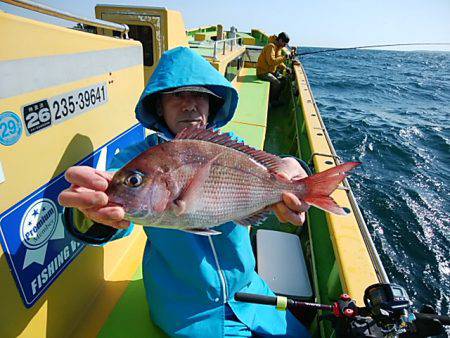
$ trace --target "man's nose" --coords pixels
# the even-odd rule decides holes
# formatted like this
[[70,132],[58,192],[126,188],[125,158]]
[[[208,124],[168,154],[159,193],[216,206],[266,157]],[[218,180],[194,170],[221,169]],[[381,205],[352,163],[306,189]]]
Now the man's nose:
[[196,101],[194,97],[190,95],[187,95],[183,96],[182,106],[183,110],[188,110],[188,111],[197,109],[196,108]]

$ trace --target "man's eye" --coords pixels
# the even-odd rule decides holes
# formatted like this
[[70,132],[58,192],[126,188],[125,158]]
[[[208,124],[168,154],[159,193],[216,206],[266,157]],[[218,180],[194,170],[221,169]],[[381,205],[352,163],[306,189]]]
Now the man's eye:
[[209,94],[199,92],[195,92],[195,94],[193,94],[195,98],[200,99],[208,100],[209,98]]

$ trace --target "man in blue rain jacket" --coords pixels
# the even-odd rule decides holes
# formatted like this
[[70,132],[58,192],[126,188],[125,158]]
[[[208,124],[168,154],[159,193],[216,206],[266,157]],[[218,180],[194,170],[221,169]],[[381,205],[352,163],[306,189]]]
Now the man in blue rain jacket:
[[[143,274],[146,293],[152,319],[163,331],[172,336],[207,337],[266,335],[293,336],[309,336],[306,330],[289,312],[277,311],[274,307],[236,302],[233,295],[238,291],[265,295],[274,295],[255,271],[255,261],[247,228],[229,221],[218,228],[222,235],[210,236],[201,236],[176,230],[148,227],[143,228],[148,238],[143,259]],[[176,133],[189,126],[220,128],[231,120],[238,102],[238,94],[229,82],[206,61],[196,53],[185,47],[179,47],[164,53],[136,108],[136,117],[142,125],[160,133],[150,135],[143,141],[120,152],[111,163],[109,172],[102,172],[89,167],[72,167],[67,170],[66,177],[72,186],[60,194],[59,200],[66,208],[66,227],[74,236],[88,244],[100,245],[127,236],[134,226],[124,219],[123,208],[109,204],[105,191],[114,171],[148,148],[173,138]],[[273,207],[280,220],[300,224],[304,221],[304,207],[294,195],[284,194],[283,201]],[[305,175],[300,165],[291,159],[286,159],[286,177]]]

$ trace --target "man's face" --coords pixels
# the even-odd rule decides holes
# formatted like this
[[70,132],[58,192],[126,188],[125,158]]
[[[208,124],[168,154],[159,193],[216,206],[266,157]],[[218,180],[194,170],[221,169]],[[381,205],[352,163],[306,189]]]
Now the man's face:
[[280,48],[284,48],[287,44],[284,40],[280,39],[277,39],[277,44]]
[[206,127],[209,115],[209,94],[198,92],[176,92],[178,93],[163,94],[161,100],[163,117],[171,132],[175,134],[188,127],[194,126],[199,127]]

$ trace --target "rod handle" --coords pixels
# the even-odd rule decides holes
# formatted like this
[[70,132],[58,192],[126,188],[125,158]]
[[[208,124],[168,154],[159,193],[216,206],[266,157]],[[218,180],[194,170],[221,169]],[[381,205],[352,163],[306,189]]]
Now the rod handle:
[[237,302],[238,301],[253,303],[267,305],[271,305],[276,306],[277,304],[277,297],[261,295],[245,293],[244,293],[239,292],[235,294],[234,298]]

